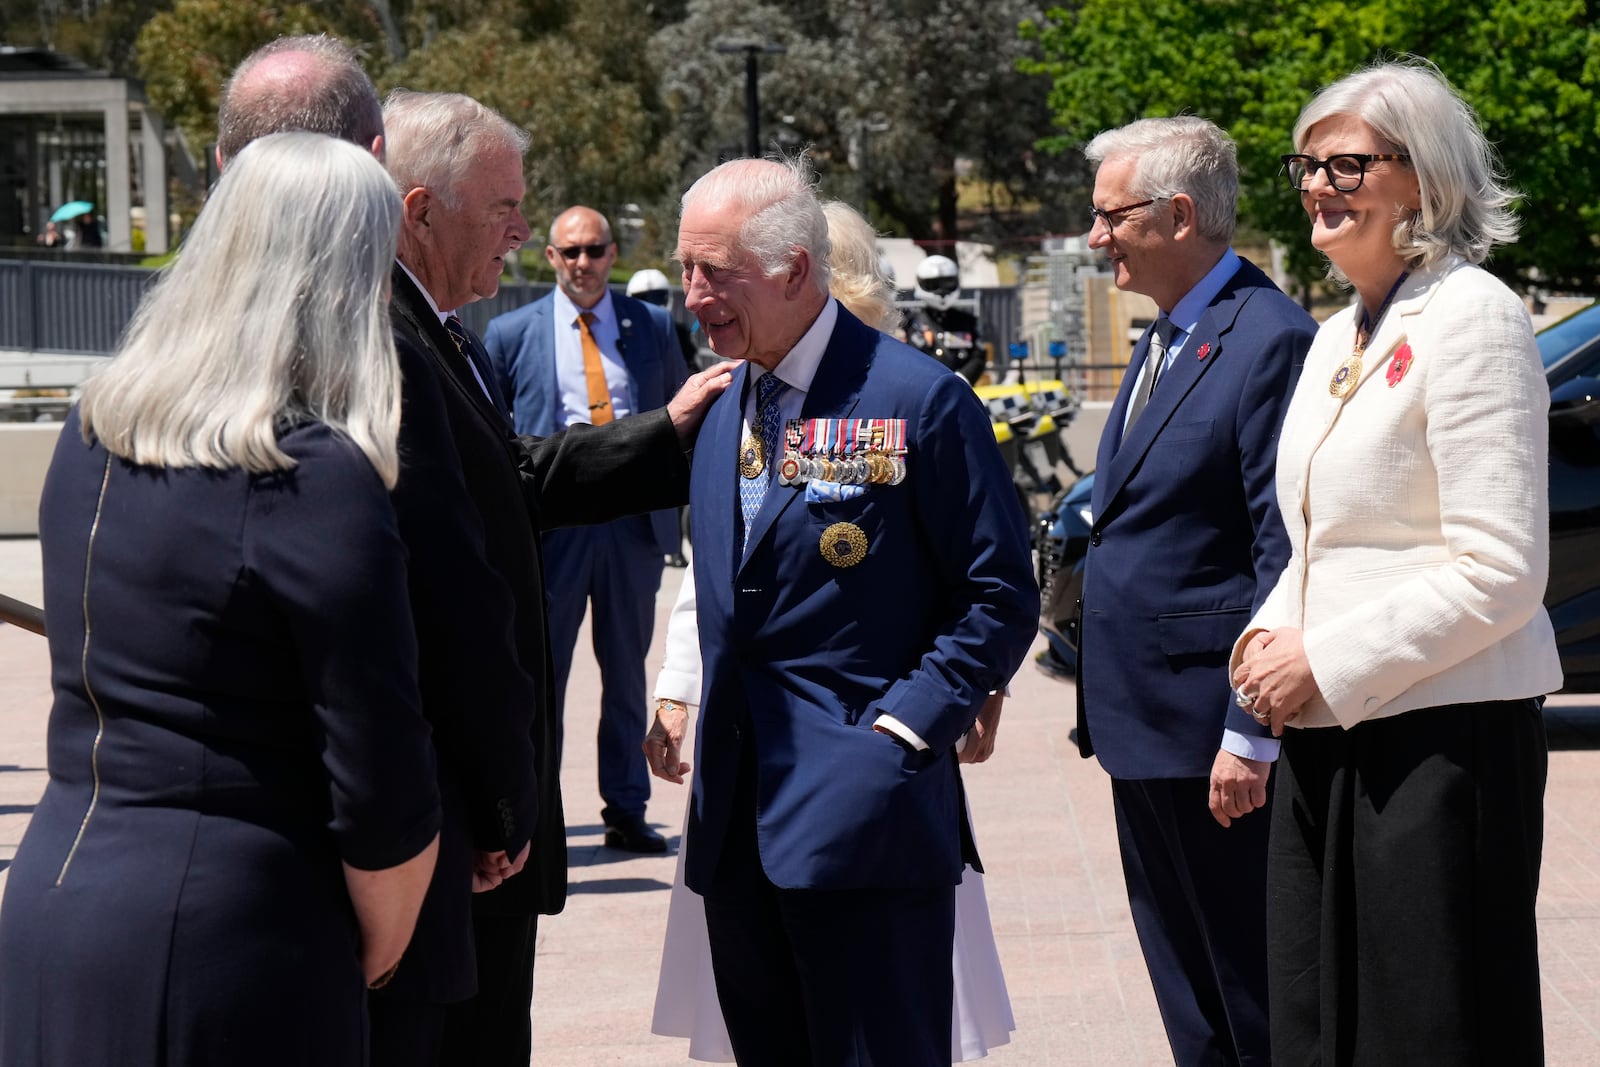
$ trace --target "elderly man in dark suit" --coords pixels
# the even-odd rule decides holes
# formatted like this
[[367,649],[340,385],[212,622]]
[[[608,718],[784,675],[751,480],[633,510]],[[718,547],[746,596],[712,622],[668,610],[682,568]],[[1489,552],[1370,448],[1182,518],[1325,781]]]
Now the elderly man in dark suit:
[[[517,432],[546,437],[572,425],[597,425],[664,406],[689,374],[669,321],[656,318],[646,304],[611,290],[607,280],[618,251],[606,218],[589,207],[575,206],[559,214],[551,226],[545,256],[557,275],[557,287],[541,299],[491,321],[483,338],[498,386],[509,401]],[[653,632],[655,601],[666,557],[679,551],[676,511],[626,517],[586,529],[552,530],[544,536],[550,635],[554,672],[556,747],[562,749],[566,689],[584,611],[591,606],[592,644],[603,680],[598,735],[598,775],[606,845],[632,852],[664,853],[666,840],[645,821],[650,779],[638,741],[647,723],[645,663]]]
[[740,159],[713,170],[685,194],[678,246],[688,304],[719,356],[748,360],[708,415],[697,444],[690,502],[704,685],[688,836],[686,882],[704,898],[718,996],[736,1055],[743,1064],[926,1064],[950,1057],[954,886],[962,875],[964,818],[956,750],[990,692],[1004,685],[1030,643],[1039,617],[1026,526],[982,406],[964,381],[924,355],[860,322],[829,296],[827,222],[803,168],[772,161]]
[[[472,899],[478,995],[451,1010],[443,1040],[448,1063],[526,1064],[530,1054],[529,1011],[537,915],[559,912],[566,896],[565,834],[560,802],[549,643],[538,532],[555,526],[603,522],[628,513],[673,505],[684,498],[688,446],[706,403],[726,382],[726,370],[700,375],[666,407],[602,427],[580,426],[541,440],[516,436],[482,344],[453,314],[461,305],[496,293],[505,260],[530,234],[521,212],[526,133],[471,99],[457,94],[394,92],[384,106],[388,163],[405,200],[392,309],[402,368],[430,376],[445,415],[485,558],[506,584],[512,603],[506,637],[533,690],[520,709],[522,725],[532,732],[540,804],[526,872],[516,873],[513,852],[477,852],[478,887],[504,882]],[[393,997],[385,1021],[403,1036],[440,996]],[[396,506],[425,524],[441,509],[439,500],[419,498]],[[457,597],[441,627],[480,606]],[[472,956],[443,948],[436,963],[447,969]],[[459,769],[470,783],[471,765]]]
[[1233,143],[1210,122],[1187,117],[1145,120],[1099,135],[1085,151],[1097,168],[1090,245],[1109,256],[1118,288],[1151,296],[1161,313],[1137,345],[1100,442],[1082,604],[1077,736],[1084,756],[1096,755],[1110,776],[1130,906],[1175,1059],[1179,1065],[1268,1063],[1264,911],[1267,820],[1267,782],[1278,745],[1265,728],[1234,705],[1226,670],[1230,647],[1275,581],[1289,554],[1273,486],[1278,429],[1316,324],[1260,271],[1231,250],[1238,180]]

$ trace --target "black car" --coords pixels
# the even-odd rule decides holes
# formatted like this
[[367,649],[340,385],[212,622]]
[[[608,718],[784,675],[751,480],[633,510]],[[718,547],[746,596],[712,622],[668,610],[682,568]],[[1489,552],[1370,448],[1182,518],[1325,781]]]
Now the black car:
[[[1553,624],[1568,692],[1600,692],[1600,306],[1599,302],[1542,330],[1536,337],[1551,392],[1549,439],[1550,568],[1545,603]],[[1094,476],[1090,473],[1059,495],[1042,517],[1037,530],[1042,607],[1041,626],[1049,645],[1035,661],[1048,674],[1065,679],[1075,675],[1077,658],[1076,605],[1082,589],[1083,568],[1091,524],[1089,505]]]

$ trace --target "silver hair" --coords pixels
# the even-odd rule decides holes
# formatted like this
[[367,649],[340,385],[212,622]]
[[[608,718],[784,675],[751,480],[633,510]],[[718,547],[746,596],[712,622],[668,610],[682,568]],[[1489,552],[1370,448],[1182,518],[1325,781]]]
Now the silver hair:
[[[368,149],[384,131],[382,111],[376,90],[362,67],[356,52],[341,40],[327,35],[281,37],[252,52],[236,69],[223,88],[218,117],[218,150],[225,166],[252,140],[274,133],[295,130],[326,134]],[[254,76],[265,60],[295,54],[309,58],[281,76]]]
[[829,292],[830,250],[827,221],[817,196],[815,177],[803,156],[790,159],[738,159],[723,163],[696,181],[683,195],[680,207],[683,213],[699,201],[744,218],[738,238],[739,246],[754,255],[766,277],[776,276],[789,268],[798,249],[809,254],[812,280],[821,294]]
[[139,464],[275,472],[295,465],[276,443],[284,423],[307,419],[326,423],[358,446],[390,488],[397,478],[400,383],[386,296],[401,220],[401,202],[391,177],[367,151],[323,135],[295,132],[265,136],[249,145],[225,171],[177,258],[142,300],[114,359],[84,385],[79,409],[85,439],[98,438],[110,452]]
[[486,156],[497,150],[515,151],[520,159],[532,141],[527,131],[470,97],[457,93],[421,92],[395,88],[384,101],[387,164],[403,195],[417,188],[426,188],[452,209],[461,207],[458,189]]
[[1417,56],[1398,61],[1381,63],[1349,75],[1321,90],[1307,105],[1295,123],[1293,139],[1297,152],[1303,148],[1314,125],[1333,116],[1349,116],[1361,120],[1398,152],[1408,154],[1420,188],[1421,212],[1398,220],[1393,237],[1394,249],[1412,269],[1433,267],[1454,253],[1475,264],[1487,259],[1495,245],[1516,241],[1519,223],[1510,206],[1518,194],[1507,185],[1494,152],[1473,111],[1432,63]]
[[1195,205],[1197,230],[1204,239],[1221,244],[1232,243],[1237,217],[1238,173],[1236,144],[1225,132],[1211,122],[1193,115],[1143,119],[1097,135],[1084,150],[1086,158],[1097,166],[1109,159],[1136,156],[1131,194],[1142,199],[1170,198],[1180,193],[1187,194]]
[[885,333],[894,333],[903,325],[904,315],[895,307],[893,291],[880,270],[876,242],[877,235],[867,220],[856,209],[841,201],[827,201],[823,206],[831,249],[829,259],[831,294],[857,318]]

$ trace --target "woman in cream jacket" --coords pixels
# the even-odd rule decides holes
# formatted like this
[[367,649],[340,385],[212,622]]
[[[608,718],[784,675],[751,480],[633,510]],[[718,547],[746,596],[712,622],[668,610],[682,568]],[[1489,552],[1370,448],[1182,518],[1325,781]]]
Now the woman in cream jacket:
[[1237,701],[1283,736],[1269,858],[1268,924],[1273,1056],[1278,1063],[1541,1063],[1542,1033],[1534,908],[1540,861],[1546,757],[1541,696],[1562,684],[1552,629],[1542,604],[1548,565],[1546,385],[1526,309],[1511,291],[1479,267],[1494,244],[1514,239],[1516,226],[1488,144],[1469,109],[1431,67],[1416,61],[1378,66],[1350,76],[1320,92],[1298,119],[1286,171],[1311,219],[1312,241],[1358,298],[1320,328],[1287,415],[1278,454],[1277,491],[1294,554],[1275,588],[1234,649]]

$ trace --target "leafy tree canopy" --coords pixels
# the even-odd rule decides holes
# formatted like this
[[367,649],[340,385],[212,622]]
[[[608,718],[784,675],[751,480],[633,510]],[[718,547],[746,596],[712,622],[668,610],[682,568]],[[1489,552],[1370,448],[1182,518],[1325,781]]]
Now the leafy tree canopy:
[[1289,150],[1294,119],[1318,88],[1375,61],[1407,53],[1430,58],[1476,110],[1522,200],[1523,232],[1519,243],[1498,250],[1488,266],[1510,279],[1557,288],[1596,289],[1600,279],[1595,243],[1600,232],[1600,204],[1591,175],[1600,172],[1600,34],[1584,0],[1493,0],[1476,6],[1441,0],[1357,0],[1341,5],[1284,5],[1256,0],[1157,0],[1139,5],[1116,0],[1086,0],[1071,9],[1058,7],[1023,25],[1023,36],[1036,42],[1044,58],[1021,60],[1022,69],[1051,77],[1050,106],[1058,132],[1045,146],[1074,155],[1097,132],[1143,117],[1190,113],[1208,117],[1230,132],[1240,146],[1241,222],[1285,244],[1294,273],[1305,279],[1321,273],[1322,264],[1307,240],[1304,212],[1279,173],[1278,157]]

